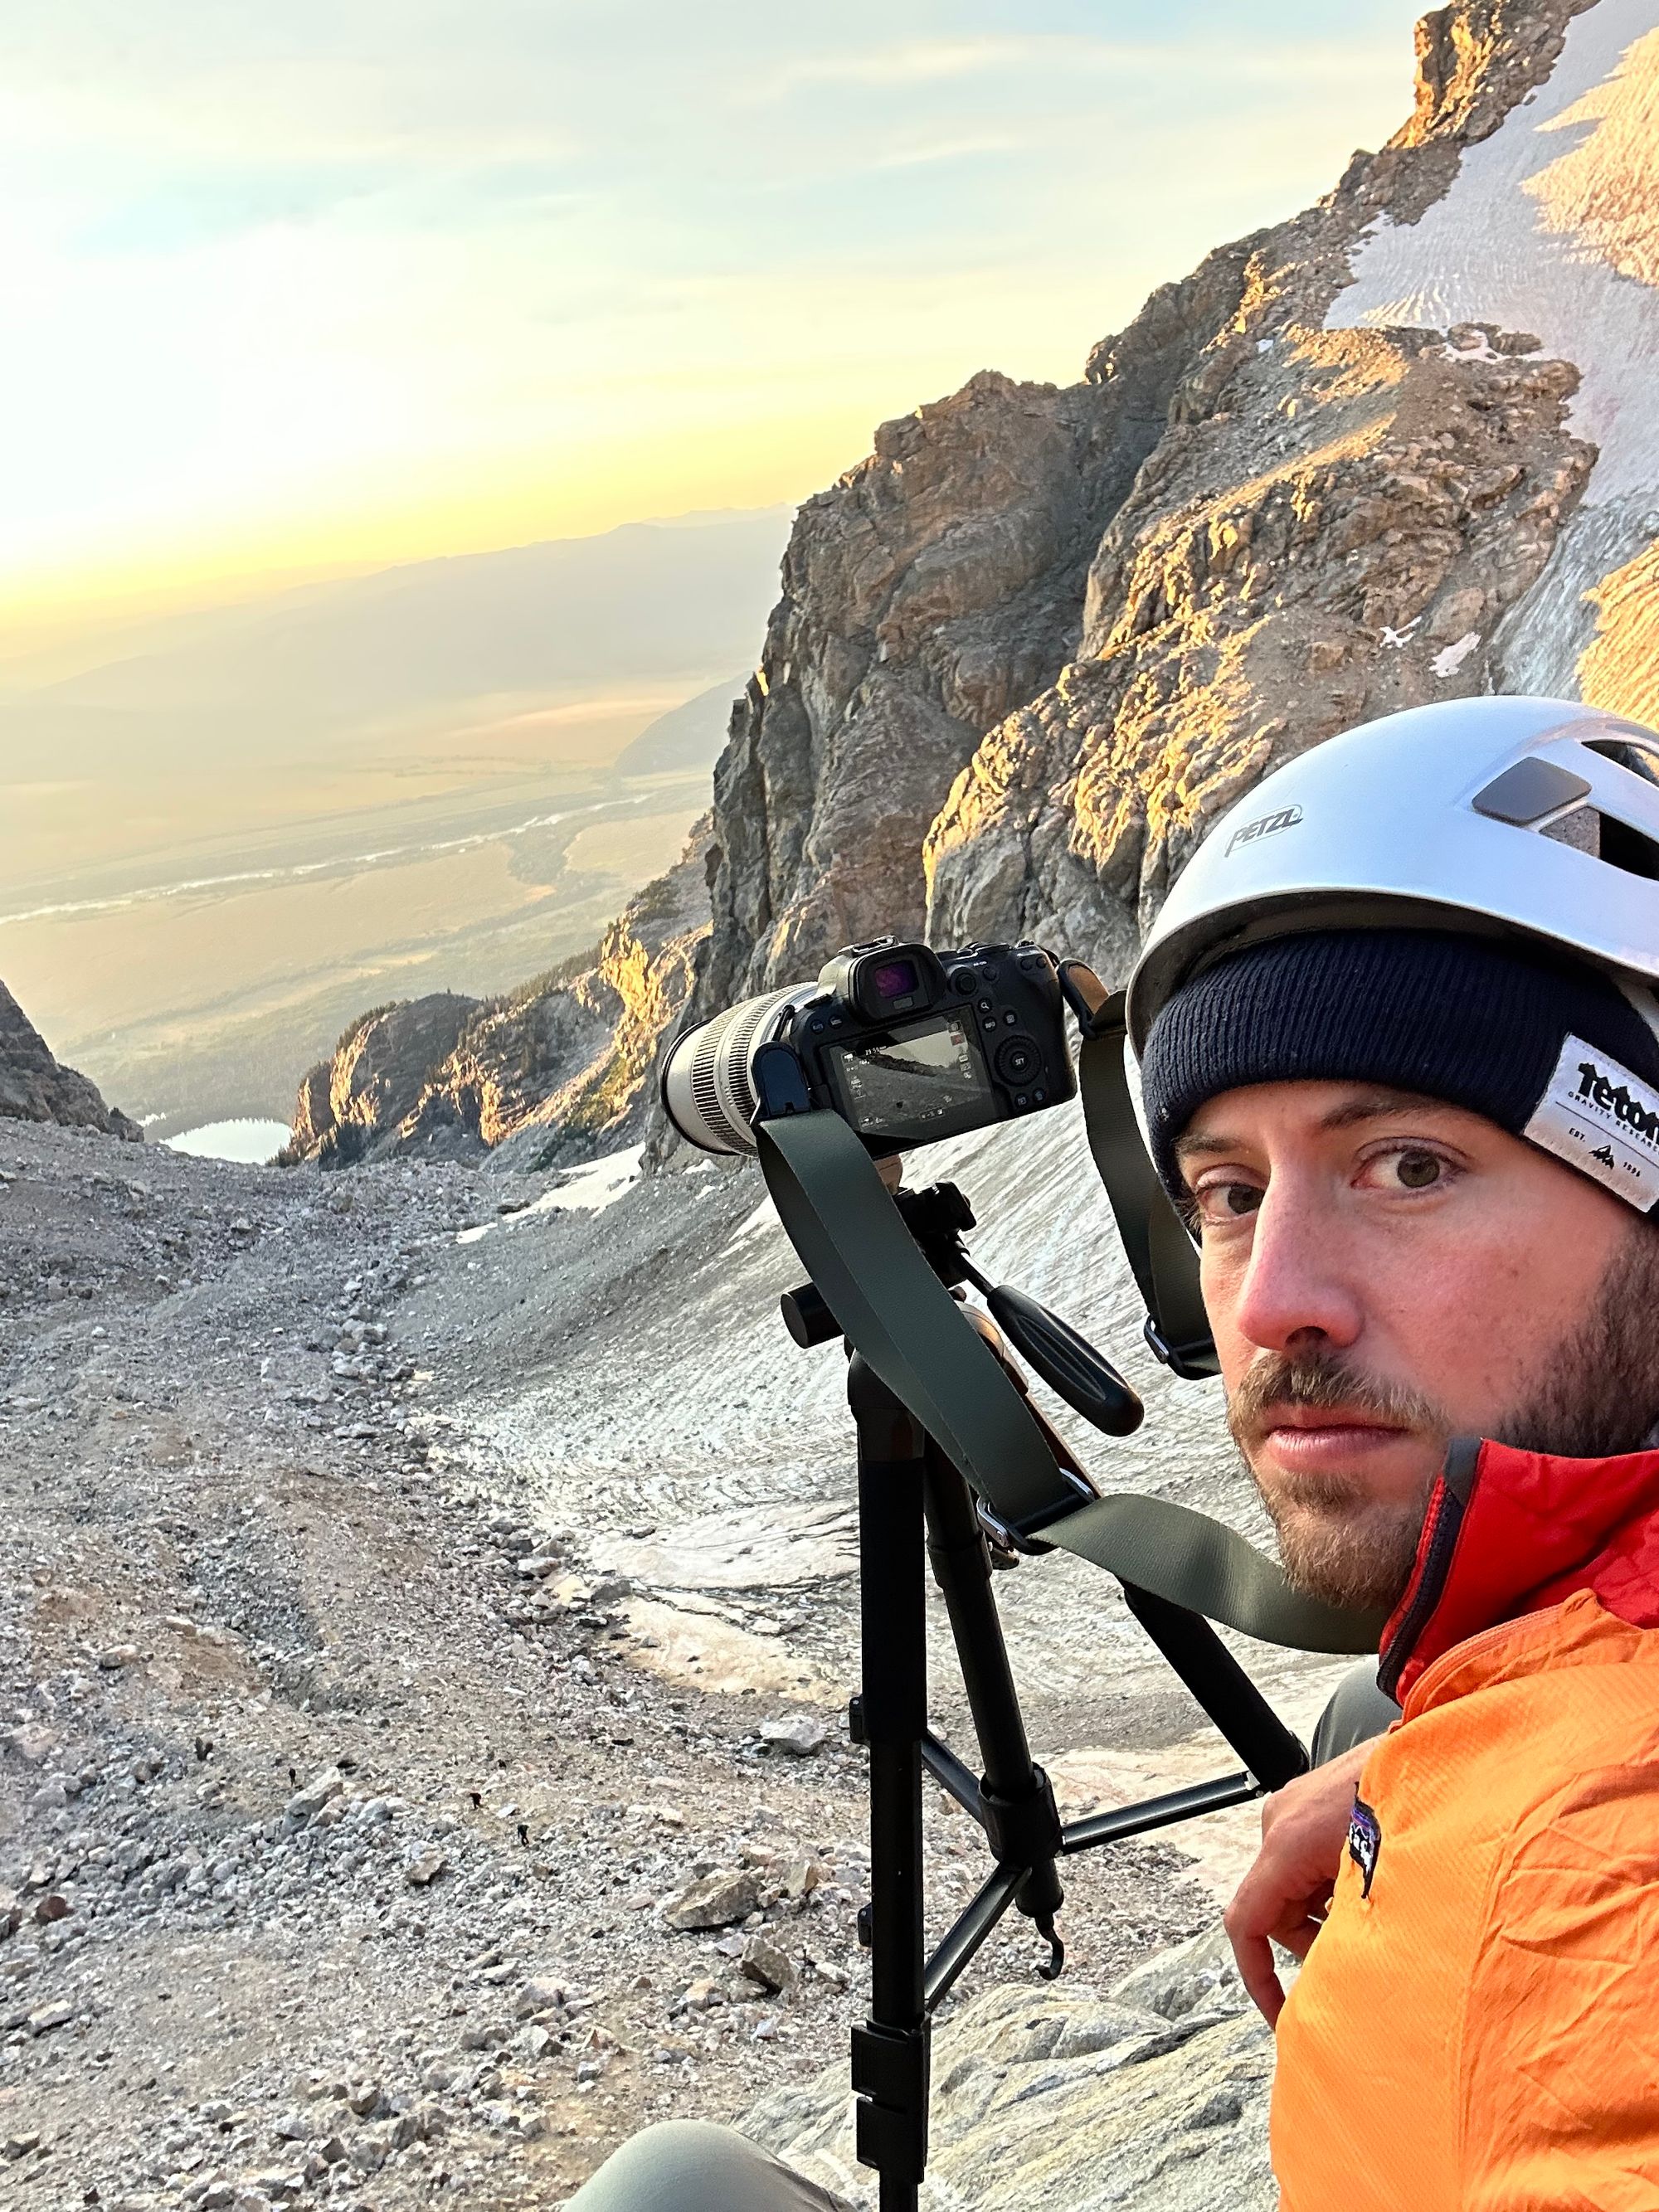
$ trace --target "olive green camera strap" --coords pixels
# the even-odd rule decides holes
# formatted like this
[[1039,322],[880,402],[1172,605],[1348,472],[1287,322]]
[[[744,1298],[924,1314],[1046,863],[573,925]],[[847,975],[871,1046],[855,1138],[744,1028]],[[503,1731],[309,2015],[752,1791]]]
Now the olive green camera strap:
[[1161,1184],[1140,1133],[1125,1066],[1123,994],[1118,992],[1104,1003],[1085,1036],[1079,1050],[1079,1073],[1088,1142],[1110,1204],[1126,1257],[1148,1310],[1150,1340],[1167,1364],[1184,1379],[1198,1379],[1219,1371],[1200,1295],[1196,1251],[1184,1225]]
[[1078,1503],[1019,1392],[915,1243],[862,1144],[838,1115],[821,1110],[757,1122],[758,1152],[769,1188],[790,1241],[847,1339],[963,1472],[992,1511],[1009,1526],[1087,1559],[1123,1580],[1243,1634],[1293,1648],[1334,1654],[1376,1650],[1382,1618],[1334,1609],[1292,1591],[1277,1566],[1224,1524],[1165,1500],[1126,1493]]

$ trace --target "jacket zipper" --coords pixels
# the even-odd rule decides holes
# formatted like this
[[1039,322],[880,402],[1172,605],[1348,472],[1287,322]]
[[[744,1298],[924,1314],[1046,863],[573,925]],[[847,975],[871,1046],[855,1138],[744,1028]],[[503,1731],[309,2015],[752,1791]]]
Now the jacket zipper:
[[1378,1674],[1379,1686],[1390,1697],[1395,1694],[1400,1675],[1409,1661],[1415,1643],[1440,1601],[1465,1511],[1463,1501],[1443,1481],[1432,1529],[1417,1584],[1395,1635],[1391,1637]]

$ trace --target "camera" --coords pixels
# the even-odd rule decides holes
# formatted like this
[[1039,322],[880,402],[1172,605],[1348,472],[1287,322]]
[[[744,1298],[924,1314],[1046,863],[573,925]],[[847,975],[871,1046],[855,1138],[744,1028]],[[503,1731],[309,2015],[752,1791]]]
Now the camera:
[[826,963],[815,983],[793,986],[741,1003],[683,1034],[672,1047],[662,1070],[662,1097],[670,1120],[687,1141],[710,1152],[752,1155],[757,1148],[752,1123],[758,1103],[757,1059],[769,1047],[787,1046],[798,1064],[808,1104],[837,1112],[878,1157],[947,1138],[1060,1103],[1076,1095],[1076,1079],[1065,1028],[1063,995],[1057,963],[1035,944],[978,946],[939,954],[926,945],[889,938],[842,950]]

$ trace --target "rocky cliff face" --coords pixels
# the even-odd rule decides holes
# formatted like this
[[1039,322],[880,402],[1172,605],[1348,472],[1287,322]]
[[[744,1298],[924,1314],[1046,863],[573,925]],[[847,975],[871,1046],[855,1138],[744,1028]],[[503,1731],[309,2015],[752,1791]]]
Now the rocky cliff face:
[[1085,382],[1063,390],[983,373],[955,395],[878,429],[873,454],[801,509],[784,563],[782,597],[716,774],[714,934],[699,1002],[711,1007],[775,981],[811,973],[836,946],[886,930],[921,930],[927,906],[921,842],[945,794],[989,727],[1053,679],[1077,646],[1088,569],[1101,536],[1162,434],[1172,398],[1189,369],[1194,335],[1233,309],[1246,265],[1243,248],[1212,255],[1194,277],[1157,293],[1128,332],[1096,349]]
[[1212,820],[1273,766],[1357,720],[1425,701],[1504,689],[1579,695],[1642,716],[1659,709],[1659,423],[1649,396],[1659,338],[1659,210],[1648,120],[1659,94],[1659,0],[1459,0],[1419,24],[1414,111],[1387,147],[1359,155],[1316,208],[1217,252],[1092,352],[1075,386],[1024,386],[993,373],[878,431],[872,454],[800,510],[784,562],[781,596],[715,773],[708,906],[693,866],[647,895],[672,910],[637,959],[620,943],[528,1017],[556,1031],[533,1077],[519,1005],[493,1013],[489,1048],[449,1072],[399,1142],[456,1127],[488,1142],[529,1124],[538,1158],[637,1123],[653,1042],[687,994],[700,1014],[773,983],[811,975],[836,945],[891,929],[947,943],[1036,933],[1120,975],[1172,878]]
[[458,994],[439,994],[376,1009],[356,1021],[343,1036],[331,1058],[310,1069],[302,1081],[287,1158],[314,1158],[325,1166],[340,1166],[376,1156],[383,1140],[416,1108],[433,1072],[453,1049],[479,1002]]
[[1326,328],[1363,238],[1418,222],[1455,185],[1462,160],[1548,77],[1584,0],[1479,1],[1425,19],[1415,113],[1387,149],[1356,157],[1334,191],[1307,215],[1220,251],[1091,355],[1084,383],[1061,391],[988,378],[878,434],[875,455],[802,510],[785,564],[785,593],[716,777],[714,940],[700,1006],[811,971],[834,945],[890,927],[946,943],[1037,931],[1121,972],[1170,878],[1210,820],[1277,762],[1367,715],[1495,684],[1494,630],[1542,574],[1596,457],[1568,420],[1579,373],[1523,326]]
[[695,827],[679,864],[640,894],[606,932],[595,954],[556,970],[503,1000],[485,1003],[447,994],[381,1009],[348,1031],[331,1059],[312,1068],[302,1082],[288,1159],[337,1166],[396,1155],[462,1159],[495,1150],[501,1165],[525,1170],[583,1158],[605,1143],[623,1144],[643,1125],[648,1104],[647,1079],[659,1041],[687,1002],[698,951],[708,935],[708,819]]
[[0,983],[0,1117],[50,1122],[92,1129],[131,1141],[142,1141],[142,1129],[124,1114],[107,1106],[94,1085],[75,1070],[61,1066],[6,988]]

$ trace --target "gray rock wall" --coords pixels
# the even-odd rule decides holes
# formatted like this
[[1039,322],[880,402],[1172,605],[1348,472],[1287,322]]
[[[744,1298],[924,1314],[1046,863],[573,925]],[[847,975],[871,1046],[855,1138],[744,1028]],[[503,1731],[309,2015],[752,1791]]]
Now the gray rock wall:
[[1324,331],[1358,238],[1380,220],[1409,225],[1448,191],[1466,145],[1488,136],[1550,68],[1582,0],[1468,0],[1425,21],[1414,115],[1381,153],[1357,155],[1333,193],[1302,216],[1220,250],[1091,354],[1085,381],[1069,387],[1019,386],[993,374],[878,432],[873,455],[799,511],[764,650],[716,774],[713,940],[696,997],[700,1011],[812,971],[836,946],[890,929],[945,943],[1042,931],[1120,972],[1173,875],[1212,817],[1279,762],[1369,714],[1492,686],[1492,631],[1540,576],[1595,457],[1563,421],[1577,376],[1521,331]]
[[132,1141],[142,1141],[142,1131],[128,1116],[107,1106],[94,1083],[73,1069],[61,1066],[9,991],[0,983],[0,1117],[46,1121],[92,1129]]

